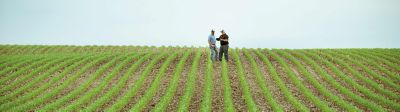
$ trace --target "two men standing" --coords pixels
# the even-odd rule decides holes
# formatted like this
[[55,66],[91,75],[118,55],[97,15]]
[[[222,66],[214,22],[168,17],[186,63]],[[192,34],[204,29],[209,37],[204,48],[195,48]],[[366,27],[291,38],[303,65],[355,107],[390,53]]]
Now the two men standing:
[[[221,34],[219,38],[215,38],[214,33],[215,33],[213,29],[211,32],[211,33],[208,38],[208,42],[210,47],[211,57],[212,60],[214,61],[218,59],[219,56],[219,60],[220,61],[222,61],[222,56],[224,56],[226,61],[228,61],[228,54],[229,44],[228,39],[229,39],[228,35],[224,32],[224,30],[221,31]],[[220,41],[220,46],[219,55],[218,57],[217,55],[218,53],[216,45],[216,41]]]

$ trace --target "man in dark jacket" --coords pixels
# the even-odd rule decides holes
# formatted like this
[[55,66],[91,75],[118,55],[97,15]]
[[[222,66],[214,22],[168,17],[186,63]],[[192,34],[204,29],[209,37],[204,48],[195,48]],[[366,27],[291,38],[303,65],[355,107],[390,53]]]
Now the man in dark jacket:
[[223,29],[221,32],[221,34],[219,38],[217,38],[217,41],[220,41],[220,46],[221,44],[219,54],[219,60],[222,61],[222,55],[224,55],[225,60],[228,61],[228,54],[229,44],[228,40],[229,38],[228,36],[224,31]]

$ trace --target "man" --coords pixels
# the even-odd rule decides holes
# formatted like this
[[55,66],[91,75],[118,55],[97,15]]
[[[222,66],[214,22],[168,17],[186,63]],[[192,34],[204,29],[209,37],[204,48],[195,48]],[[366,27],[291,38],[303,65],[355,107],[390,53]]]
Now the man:
[[228,39],[229,39],[228,35],[223,31],[225,30],[221,30],[221,34],[219,38],[217,38],[217,41],[220,41],[221,46],[220,47],[219,56],[219,60],[222,61],[222,55],[224,55],[225,60],[228,61],[228,54],[229,44]]
[[218,52],[216,46],[216,39],[214,35],[215,31],[214,33],[214,30],[211,30],[211,34],[208,36],[208,40],[211,56],[211,60],[213,61],[217,60]]

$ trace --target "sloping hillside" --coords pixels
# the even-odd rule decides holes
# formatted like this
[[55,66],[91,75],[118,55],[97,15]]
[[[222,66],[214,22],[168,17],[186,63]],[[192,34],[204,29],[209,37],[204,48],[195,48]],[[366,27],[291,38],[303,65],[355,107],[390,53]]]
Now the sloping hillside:
[[79,110],[84,111],[400,111],[400,49],[298,49],[294,50],[284,49],[229,49],[230,61],[211,62],[208,48],[173,47],[123,46],[47,46],[25,45],[0,45],[0,111],[75,111]]

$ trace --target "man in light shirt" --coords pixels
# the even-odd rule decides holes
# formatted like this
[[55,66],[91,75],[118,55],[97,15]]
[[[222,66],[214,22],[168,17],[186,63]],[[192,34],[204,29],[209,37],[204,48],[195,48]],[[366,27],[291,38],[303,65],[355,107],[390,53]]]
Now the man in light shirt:
[[216,61],[218,59],[218,55],[217,55],[218,53],[216,45],[216,39],[214,35],[215,31],[213,30],[211,30],[211,33],[208,37],[208,42],[210,50],[211,55],[211,59],[212,61]]

